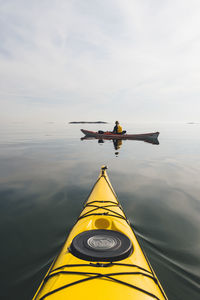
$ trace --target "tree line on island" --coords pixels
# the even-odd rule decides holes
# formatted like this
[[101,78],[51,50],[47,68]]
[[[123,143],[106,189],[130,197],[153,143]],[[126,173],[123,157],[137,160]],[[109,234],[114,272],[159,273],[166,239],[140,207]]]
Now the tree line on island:
[[69,124],[106,124],[109,122],[99,121],[71,121],[73,122],[69,122]]

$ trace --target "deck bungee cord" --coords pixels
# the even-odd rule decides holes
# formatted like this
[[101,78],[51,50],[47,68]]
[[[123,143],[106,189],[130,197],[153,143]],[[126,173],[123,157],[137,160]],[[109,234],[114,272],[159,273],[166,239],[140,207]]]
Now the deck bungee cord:
[[[127,218],[121,214],[110,209],[108,208],[111,207],[117,207],[121,209],[120,205],[115,203],[110,205],[101,205],[103,206],[94,205],[93,203],[97,202],[96,200],[87,204],[83,207],[94,207],[94,209],[92,209],[86,213],[80,216],[78,219],[79,220],[86,217],[91,216],[103,215],[108,216],[117,217],[123,219],[128,222]],[[100,210],[98,209],[105,210],[105,212],[98,213],[94,213],[94,211]],[[105,204],[104,203],[106,202],[104,201],[98,201],[98,204],[99,203]],[[114,203],[111,201],[106,201],[108,203]]]
[[128,299],[146,299],[168,300],[146,256],[140,246],[137,238],[119,202],[107,175],[106,171],[106,167],[102,167],[101,172],[88,197],[84,204],[83,210],[78,218],[61,251],[53,263],[35,295],[34,300],[54,300],[65,299],[68,297],[80,298],[85,300],[95,299],[100,300],[108,298],[117,300]]
[[157,283],[157,279],[154,278],[146,274],[139,272],[130,272],[124,273],[126,272],[118,273],[105,274],[97,273],[75,272],[71,272],[61,271],[61,272],[47,276],[44,280],[45,283],[47,280],[55,275],[62,274],[88,275],[92,275],[91,277],[87,278],[72,282],[72,283],[62,286],[60,288],[53,290],[50,292],[49,292],[40,298],[40,300],[42,300],[49,296],[69,287],[76,284],[80,284],[80,283],[94,279],[106,277],[105,278],[112,280],[116,282],[132,288],[137,290],[141,292],[150,296],[155,299],[159,300],[161,299],[151,293],[138,287],[133,285],[117,279],[112,277],[112,276],[121,275],[142,275],[148,277],[152,279]]

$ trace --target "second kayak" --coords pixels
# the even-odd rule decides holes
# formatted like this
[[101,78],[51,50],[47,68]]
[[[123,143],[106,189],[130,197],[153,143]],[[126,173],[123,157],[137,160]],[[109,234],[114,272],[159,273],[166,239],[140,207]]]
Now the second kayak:
[[106,167],[102,167],[100,174],[87,200],[84,204],[83,210],[68,237],[58,257],[55,259],[37,291],[33,299],[36,300],[64,300],[68,299],[97,300],[104,300],[108,299],[112,300],[151,300],[153,299],[162,300],[167,298],[149,262],[141,248],[137,238],[122,208],[112,187],[106,172]]
[[146,133],[142,134],[116,134],[112,132],[107,131],[102,133],[91,131],[83,129],[80,130],[85,134],[85,136],[98,138],[99,139],[124,139],[122,140],[129,139],[136,139],[140,140],[151,139],[157,139],[159,135],[159,132]]

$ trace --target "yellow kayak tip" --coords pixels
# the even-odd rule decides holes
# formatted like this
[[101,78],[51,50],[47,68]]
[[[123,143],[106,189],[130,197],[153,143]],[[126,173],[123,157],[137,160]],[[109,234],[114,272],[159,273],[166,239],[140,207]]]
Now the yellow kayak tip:
[[149,262],[140,246],[137,238],[119,202],[106,172],[107,167],[103,166],[99,176],[91,191],[80,215],[66,240],[60,253],[52,264],[36,293],[33,300],[62,300],[67,299],[96,300],[104,300],[108,299],[119,300],[151,300],[153,299],[162,300],[167,298]]

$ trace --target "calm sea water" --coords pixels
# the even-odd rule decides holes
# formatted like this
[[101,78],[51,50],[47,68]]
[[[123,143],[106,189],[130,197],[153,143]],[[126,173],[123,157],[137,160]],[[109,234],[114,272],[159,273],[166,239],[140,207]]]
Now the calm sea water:
[[104,125],[73,125],[50,122],[36,125],[28,125],[24,123],[14,123],[1,126],[0,141],[0,224],[1,243],[0,250],[1,265],[0,286],[1,299],[13,299],[28,300],[32,298],[37,288],[53,259],[61,248],[66,237],[82,209],[82,205],[97,177],[102,165],[108,165],[108,175],[123,207],[137,234],[142,245],[167,295],[170,300],[200,300],[200,175],[200,124],[123,124],[129,133],[138,133],[154,131],[160,131],[159,145],[154,145],[139,141],[124,141],[117,156],[111,140],[101,144],[96,140],[79,140],[82,135],[79,128],[92,129],[112,129],[112,124]]

